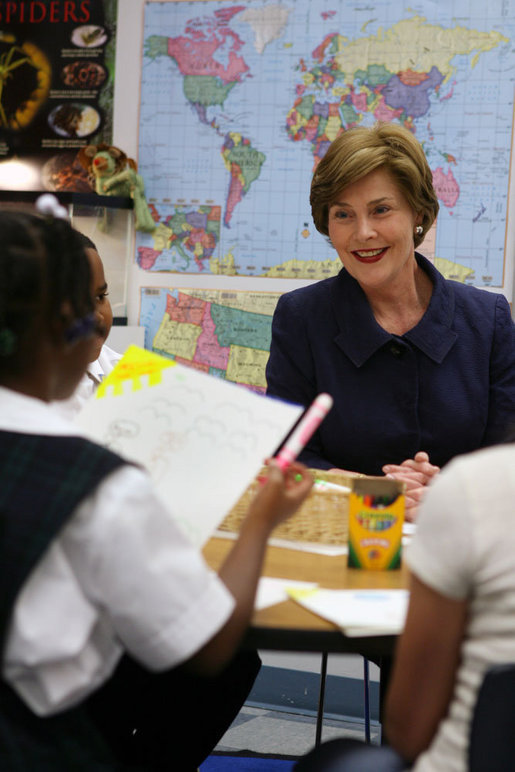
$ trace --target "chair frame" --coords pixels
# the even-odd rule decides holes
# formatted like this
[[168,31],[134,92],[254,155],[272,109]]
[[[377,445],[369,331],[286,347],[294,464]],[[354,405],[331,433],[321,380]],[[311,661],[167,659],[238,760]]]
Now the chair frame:
[[469,750],[469,772],[504,772],[515,767],[515,733],[513,729],[513,718],[515,714],[515,663],[497,664],[487,670],[478,693],[470,729]]

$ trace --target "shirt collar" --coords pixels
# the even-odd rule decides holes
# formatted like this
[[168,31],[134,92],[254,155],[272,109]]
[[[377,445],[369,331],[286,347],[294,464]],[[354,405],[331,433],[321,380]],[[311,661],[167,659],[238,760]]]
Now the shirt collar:
[[89,377],[93,379],[98,385],[102,380],[105,374],[104,369],[100,363],[99,358],[89,364],[87,370]]
[[[357,367],[361,367],[373,354],[396,337],[386,331],[376,322],[365,294],[357,281],[342,268],[332,289],[332,302],[340,330],[334,341]],[[448,283],[429,261],[420,254],[414,253],[418,264],[428,275],[433,283],[433,291],[429,305],[424,315],[418,324],[402,337],[415,346],[435,362],[441,363],[456,341],[457,335],[451,327],[454,316],[454,295]]]
[[28,396],[4,387],[0,387],[0,430],[31,434],[36,434],[58,436],[82,436],[83,432],[72,423],[63,418],[45,402],[36,398]]

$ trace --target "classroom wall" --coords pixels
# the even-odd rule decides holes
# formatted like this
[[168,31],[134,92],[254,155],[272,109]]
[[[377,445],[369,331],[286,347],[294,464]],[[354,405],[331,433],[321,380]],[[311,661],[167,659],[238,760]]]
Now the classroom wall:
[[[113,144],[121,148],[131,157],[138,160],[138,131],[144,8],[145,0],[118,0],[118,22],[115,76]],[[311,283],[310,280],[274,279],[255,277],[235,277],[191,274],[149,273],[132,264],[129,269],[128,288],[128,322],[133,325],[138,324],[140,303],[139,298],[141,286],[169,287],[192,287],[196,288],[282,292]],[[507,241],[507,252],[512,258],[507,261],[506,294],[511,303],[515,295],[514,257],[515,253],[515,165],[512,161],[512,172],[510,196],[511,210]],[[511,305],[515,315],[515,304]],[[310,193],[306,189],[306,199]]]

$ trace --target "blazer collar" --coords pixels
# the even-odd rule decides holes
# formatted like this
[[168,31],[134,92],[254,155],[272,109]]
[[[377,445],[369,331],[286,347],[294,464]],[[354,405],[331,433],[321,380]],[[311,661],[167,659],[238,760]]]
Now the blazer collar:
[[[337,276],[332,288],[331,300],[340,330],[334,341],[356,366],[360,367],[379,349],[396,337],[386,331],[376,322],[365,294],[356,280],[343,268]],[[456,341],[457,335],[452,328],[455,306],[455,300],[452,287],[427,259],[415,252],[418,264],[429,276],[433,283],[433,291],[428,308],[419,323],[402,337],[415,346],[435,362],[441,363]]]

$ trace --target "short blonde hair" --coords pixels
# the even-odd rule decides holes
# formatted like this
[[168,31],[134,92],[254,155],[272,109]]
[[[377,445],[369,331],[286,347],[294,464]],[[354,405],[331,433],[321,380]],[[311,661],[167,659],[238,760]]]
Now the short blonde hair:
[[421,217],[422,234],[413,234],[415,247],[421,243],[437,216],[439,205],[433,185],[432,173],[421,145],[409,130],[397,124],[387,123],[377,123],[370,127],[357,127],[346,130],[331,143],[324,157],[320,160],[312,179],[310,198],[313,220],[318,231],[328,237],[328,215],[330,207],[345,188],[381,167],[389,172],[413,212]]

